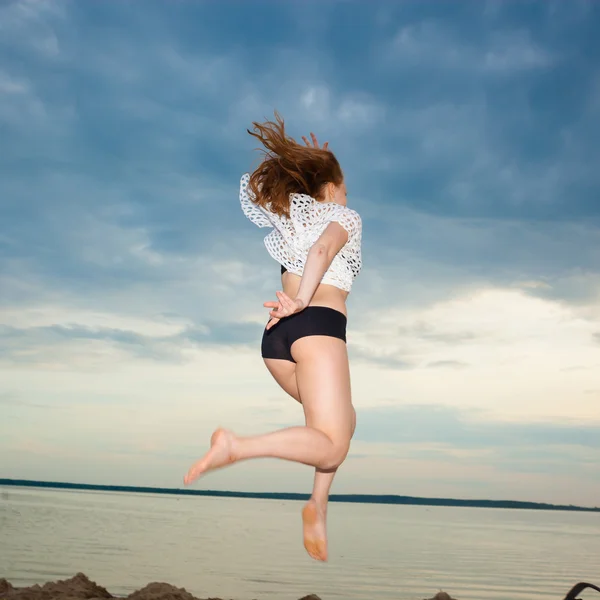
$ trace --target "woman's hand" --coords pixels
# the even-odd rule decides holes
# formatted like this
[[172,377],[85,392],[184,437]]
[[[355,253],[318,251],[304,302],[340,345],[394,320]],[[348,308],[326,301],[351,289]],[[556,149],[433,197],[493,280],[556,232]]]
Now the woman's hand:
[[[310,134],[312,142],[314,148],[319,148],[318,140],[317,139],[314,133],[311,132]],[[310,147],[310,144],[308,140],[305,136],[302,136],[303,141],[305,142],[306,146]],[[324,149],[324,150],[328,148],[328,142],[324,142],[322,149]]]
[[299,299],[295,299],[293,300],[283,292],[275,292],[278,299],[278,302],[265,302],[263,305],[268,308],[273,309],[268,313],[272,317],[267,324],[266,329],[269,329],[282,319],[298,312],[299,312],[305,308],[303,302]]

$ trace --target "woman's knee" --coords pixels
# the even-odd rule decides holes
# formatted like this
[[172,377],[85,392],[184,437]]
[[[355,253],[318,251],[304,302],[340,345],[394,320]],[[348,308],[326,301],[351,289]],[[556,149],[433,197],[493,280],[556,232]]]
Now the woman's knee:
[[324,470],[330,470],[337,469],[344,461],[349,451],[350,445],[350,439],[334,442],[331,450],[323,459],[320,468]]

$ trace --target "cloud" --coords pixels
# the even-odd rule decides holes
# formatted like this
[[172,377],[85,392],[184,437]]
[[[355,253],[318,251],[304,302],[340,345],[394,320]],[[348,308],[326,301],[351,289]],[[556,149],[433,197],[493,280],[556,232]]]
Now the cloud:
[[407,326],[403,326],[399,327],[397,333],[402,336],[413,336],[422,340],[427,340],[435,342],[441,342],[447,344],[459,344],[465,342],[470,342],[481,338],[482,334],[470,331],[442,332],[438,330],[430,323],[425,323],[420,321]]
[[353,333],[352,341],[360,347],[367,347],[374,353],[398,352],[398,356],[427,358],[429,362],[453,360],[475,364],[488,359],[493,363],[501,363],[517,356],[531,356],[531,349],[539,347],[539,351],[548,358],[542,347],[554,340],[563,339],[563,344],[571,345],[571,351],[593,360],[592,347],[585,344],[587,337],[593,333],[597,320],[581,320],[576,310],[551,300],[532,297],[527,289],[511,288],[493,288],[481,285],[455,293],[453,297],[423,306],[419,309],[415,306],[382,307],[376,311],[357,315],[359,331]]
[[[4,45],[8,47],[26,48],[44,59],[51,59],[56,57],[60,52],[58,39],[52,25],[65,19],[65,3],[59,0],[55,2],[49,3],[38,0],[24,0],[16,1],[12,0],[0,6],[0,31],[4,40]],[[27,44],[22,43],[26,40]]]
[[406,360],[393,351],[382,351],[372,348],[367,348],[352,345],[349,349],[349,358],[354,361],[364,361],[372,365],[399,370],[413,368],[415,366],[410,360]]
[[532,40],[528,30],[514,30],[494,32],[483,41],[468,40],[461,36],[459,31],[455,31],[435,21],[422,21],[418,23],[402,26],[391,41],[392,61],[405,67],[420,68],[426,67],[438,71],[451,69],[465,72],[470,75],[487,73],[508,75],[551,66],[554,61],[551,53]]
[[61,358],[67,365],[73,358],[73,354],[93,354],[98,345],[115,348],[134,357],[155,361],[184,361],[186,350],[200,346],[233,346],[237,347],[254,346],[261,330],[261,326],[255,323],[239,322],[206,322],[193,327],[187,327],[171,335],[157,336],[146,335],[130,330],[105,327],[90,327],[76,324],[21,328],[0,325],[0,360],[14,363],[31,362],[43,369],[43,363],[57,364]]
[[578,419],[570,423],[563,420],[552,422],[503,422],[499,420],[486,418],[482,411],[463,410],[441,405],[420,406],[416,405],[400,405],[360,410],[355,438],[359,441],[402,444],[434,444],[442,447],[447,446],[457,449],[482,449],[499,448],[514,449],[539,447],[542,454],[542,446],[574,446],[596,450],[600,449],[600,422],[585,424]]
[[[465,475],[463,470],[484,468],[486,474],[480,481],[507,473],[516,478],[519,474],[555,477],[582,476],[595,485],[600,484],[597,467],[600,456],[600,421],[585,423],[576,420],[544,421],[526,420],[514,422],[488,418],[483,410],[462,410],[440,405],[398,405],[358,410],[354,447],[359,452],[369,449],[369,455],[423,463],[429,461],[432,465],[432,476],[443,478],[444,464],[451,479],[462,479]],[[488,487],[495,485],[488,480]]]
[[0,73],[0,94],[7,95],[18,95],[26,93],[28,89],[28,85],[22,80],[15,78],[10,77],[7,73]]
[[488,49],[483,58],[483,68],[488,71],[506,73],[511,73],[549,67],[553,64],[552,54],[532,41],[528,31],[521,31],[513,31],[495,36],[490,42]]
[[430,368],[451,368],[460,369],[468,367],[468,363],[460,361],[450,360],[440,360],[428,364],[427,367]]
[[[443,406],[449,413],[399,413],[415,426],[429,422],[448,442],[443,449],[428,438],[402,444],[408,458],[381,456],[377,441],[360,442],[354,451],[366,457],[349,468],[353,485],[376,484],[368,478],[400,465],[416,489],[429,489],[418,471],[431,467],[440,479],[459,476],[475,489],[523,485],[522,469],[537,468],[531,445],[511,456],[506,445],[520,436],[544,447],[548,474],[554,457],[565,474],[568,464],[587,465],[594,430],[582,429],[583,450],[577,450],[575,430],[546,427],[548,421],[571,417],[594,422],[600,287],[600,222],[597,208],[600,77],[593,59],[597,42],[596,9],[588,3],[547,3],[529,11],[516,4],[487,2],[449,11],[439,5],[330,2],[327,6],[284,4],[259,16],[253,6],[148,5],[142,14],[123,4],[84,4],[25,0],[0,5],[0,123],[5,151],[0,154],[0,325],[0,367],[12,424],[41,445],[28,447],[23,464],[30,474],[52,454],[72,461],[74,474],[88,471],[72,457],[87,455],[108,478],[121,458],[142,483],[159,476],[154,470],[137,472],[140,448],[169,457],[159,464],[165,482],[218,420],[258,432],[274,420],[302,419],[297,404],[284,401],[277,419],[266,409],[285,396],[264,370],[258,347],[266,315],[262,305],[280,286],[278,267],[264,252],[263,235],[240,213],[237,196],[239,177],[259,160],[246,127],[279,109],[296,139],[312,130],[335,150],[343,166],[352,204],[364,218],[364,268],[349,298],[349,341],[355,402],[369,424],[369,411],[386,404]],[[464,415],[475,406],[485,410],[482,427],[491,442],[499,475],[485,465],[484,441]],[[244,481],[223,474],[222,484],[266,485],[279,467],[255,467]],[[464,471],[449,471],[448,452],[465,453],[470,462]],[[41,406],[61,407],[54,429],[46,430]],[[546,479],[535,479],[526,494],[559,493]],[[294,471],[287,471],[289,486],[304,485]],[[110,435],[124,441],[111,452],[106,445]],[[12,465],[20,455],[13,442],[7,459]],[[569,441],[564,461],[559,460],[561,439]],[[365,461],[383,461],[364,470]],[[257,27],[271,34],[256,37]]]

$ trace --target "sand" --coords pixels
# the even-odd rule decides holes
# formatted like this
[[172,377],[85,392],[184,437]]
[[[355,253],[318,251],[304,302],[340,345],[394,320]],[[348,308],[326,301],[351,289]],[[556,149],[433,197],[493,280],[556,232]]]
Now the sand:
[[[42,585],[36,585],[20,588],[15,588],[5,579],[0,579],[0,599],[13,600],[97,600],[114,598],[106,589],[98,585],[81,572],[69,579],[46,583]],[[178,588],[170,584],[161,582],[153,582],[127,596],[127,600],[200,600],[182,588]],[[444,592],[440,592],[429,600],[455,600]],[[313,594],[302,597],[298,600],[322,600],[319,596]],[[204,600],[225,600],[220,598],[212,597]]]

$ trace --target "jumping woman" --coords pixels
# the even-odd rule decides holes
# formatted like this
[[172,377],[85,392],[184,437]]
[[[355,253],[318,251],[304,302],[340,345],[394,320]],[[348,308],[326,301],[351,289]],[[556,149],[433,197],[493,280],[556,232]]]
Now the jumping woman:
[[242,177],[240,187],[241,208],[246,216],[259,227],[273,228],[264,241],[268,252],[281,265],[282,291],[276,292],[277,300],[263,303],[271,311],[262,338],[261,353],[267,368],[280,386],[303,406],[306,424],[256,436],[243,437],[221,427],[212,434],[210,450],[190,468],[184,479],[186,486],[205,473],[246,459],[268,457],[303,463],[315,468],[313,492],[302,512],[304,545],[310,556],[317,560],[327,561],[326,515],[329,493],[336,471],[347,456],[356,423],[356,414],[352,403],[349,365],[346,344],[346,300],[354,280],[361,268],[361,247],[362,225],[359,214],[346,206],[346,188],[340,163],[324,143],[322,149],[311,132],[312,145],[304,138],[305,146],[286,135],[283,120],[276,114],[276,122],[253,123],[253,131],[247,131],[264,145],[264,160],[253,173]]

